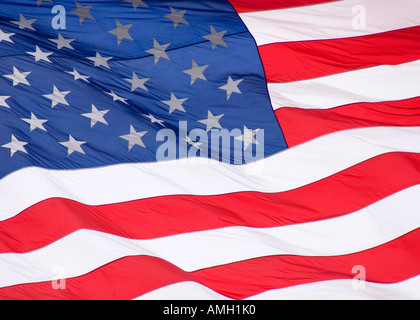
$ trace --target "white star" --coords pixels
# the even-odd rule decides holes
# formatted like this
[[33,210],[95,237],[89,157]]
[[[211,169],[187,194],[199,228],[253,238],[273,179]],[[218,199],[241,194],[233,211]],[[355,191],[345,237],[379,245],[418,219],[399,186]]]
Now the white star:
[[104,115],[110,111],[108,110],[99,111],[92,103],[92,112],[83,114],[81,115],[83,116],[91,119],[91,127],[92,129],[97,122],[98,122],[108,125],[107,121],[104,119]]
[[0,44],[3,41],[8,41],[6,42],[15,43],[9,38],[12,36],[16,34],[14,33],[7,33],[3,32],[0,28]]
[[134,71],[132,79],[124,79],[127,81],[131,83],[132,85],[131,91],[133,92],[134,91],[138,88],[148,91],[148,88],[144,85],[148,80],[149,82],[150,78],[147,78],[139,79],[136,73]]
[[23,147],[28,144],[28,143],[20,141],[13,135],[11,135],[11,142],[2,146],[2,147],[7,148],[9,148],[11,152],[11,158],[18,150],[27,154],[27,150]]
[[130,134],[120,136],[121,138],[127,140],[129,143],[128,149],[130,152],[132,148],[136,145],[138,145],[145,148],[146,147],[141,138],[148,132],[146,131],[140,132],[136,132],[136,131],[132,125],[130,125]]
[[214,116],[210,110],[208,110],[208,117],[207,119],[199,120],[197,121],[199,122],[206,125],[206,130],[208,133],[211,129],[215,128],[222,129],[222,127],[219,122],[220,120],[224,115],[225,114],[217,115],[219,116]]
[[124,0],[125,2],[129,2],[133,4],[134,9],[136,10],[139,5],[144,7],[148,7],[148,5],[147,5],[141,0]]
[[259,145],[259,143],[256,139],[255,136],[258,132],[260,129],[253,130],[249,129],[245,126],[244,127],[244,134],[238,137],[235,137],[236,141],[237,140],[243,141],[244,147],[243,151],[244,150],[247,150],[248,146],[254,144]]
[[184,25],[189,25],[189,24],[184,18],[184,16],[187,11],[188,10],[176,11],[174,8],[170,7],[171,13],[171,14],[164,16],[167,18],[173,21],[175,30],[178,27],[179,23],[186,24]]
[[37,5],[40,6],[43,2],[44,1],[52,3],[52,0],[37,0]]
[[218,45],[225,47],[228,47],[223,38],[225,35],[227,31],[227,30],[219,32],[216,31],[212,25],[211,28],[211,34],[202,37],[210,41],[212,45],[212,50],[214,50],[217,46]]
[[228,82],[226,85],[219,87],[219,89],[224,90],[226,90],[227,94],[227,100],[229,100],[232,94],[233,93],[237,93],[241,94],[242,93],[238,87],[238,85],[245,79],[240,79],[235,81],[229,76]]
[[31,117],[30,119],[26,119],[22,118],[22,120],[30,124],[30,132],[31,132],[36,129],[40,129],[44,131],[48,131],[44,128],[43,124],[49,120],[38,119],[31,111]]
[[197,79],[199,79],[207,81],[207,80],[203,73],[209,66],[209,65],[202,66],[198,66],[194,59],[193,61],[192,59],[192,68],[184,71],[182,72],[191,76],[191,85],[193,85]]
[[65,91],[61,92],[59,89],[58,90],[54,84],[53,88],[53,92],[52,94],[44,95],[43,96],[51,100],[52,100],[52,105],[51,107],[53,108],[60,103],[68,106],[69,105],[65,98],[71,91]]
[[82,25],[85,19],[89,19],[94,20],[96,19],[91,15],[89,11],[92,9],[92,5],[86,6],[84,7],[81,5],[76,1],[75,4],[76,2],[77,9],[73,11],[69,12],[72,14],[80,16],[79,17],[79,21],[81,26]]
[[151,121],[151,123],[157,123],[162,126],[165,127],[164,123],[163,125],[164,121],[162,120],[160,120],[156,118],[152,115],[149,112],[149,115],[143,115],[146,117],[150,119]]
[[83,75],[78,72],[74,67],[73,70],[74,71],[66,71],[66,73],[67,73],[74,76],[74,79],[75,81],[80,79],[81,80],[85,81],[86,82],[90,82],[87,80],[91,77]]
[[146,51],[146,52],[151,54],[154,55],[154,64],[156,65],[162,57],[163,58],[167,60],[170,60],[169,56],[167,55],[166,50],[170,45],[170,43],[162,45],[159,44],[155,38],[154,40],[154,48],[151,49]]
[[193,147],[197,148],[195,149],[201,150],[201,146],[204,144],[201,142],[196,142],[192,141],[192,139],[188,136],[186,136],[186,139],[182,138],[182,140],[186,141],[187,143]]
[[48,57],[54,53],[52,52],[44,52],[40,49],[38,45],[36,45],[36,51],[34,52],[28,52],[26,53],[35,57],[35,61],[38,62],[42,60],[46,61],[47,62],[51,63],[51,62]]
[[4,75],[4,77],[11,79],[13,82],[13,86],[16,86],[21,83],[26,85],[30,86],[30,85],[26,78],[31,72],[21,72],[15,67],[13,67],[13,71],[14,73],[10,75]]
[[132,24],[125,25],[125,26],[121,24],[121,23],[117,18],[116,21],[117,28],[107,32],[116,36],[117,36],[117,40],[118,46],[121,44],[122,40],[126,39],[129,40],[133,41],[133,39],[129,33],[129,30],[132,26]]
[[13,23],[19,26],[20,29],[25,29],[25,28],[29,29],[33,31],[35,31],[35,30],[32,26],[32,24],[38,19],[33,19],[29,20],[25,18],[21,13],[20,16],[20,21],[10,21]]
[[175,95],[172,92],[171,95],[171,100],[167,101],[160,101],[162,102],[170,107],[169,112],[169,114],[173,113],[176,110],[178,110],[182,112],[186,112],[182,104],[187,100],[188,100],[188,98],[182,99],[177,99]]
[[65,142],[59,142],[59,143],[67,148],[68,148],[68,155],[69,157],[72,153],[77,152],[84,154],[85,154],[84,150],[80,147],[87,142],[85,141],[78,141],[74,139],[70,134],[69,137],[69,141]]
[[113,101],[118,101],[122,102],[126,104],[128,104],[127,101],[128,99],[123,98],[119,96],[112,91],[110,93],[106,92],[103,92],[109,95],[113,98]]
[[109,64],[108,66],[108,61],[114,57],[104,57],[99,53],[97,52],[95,57],[88,57],[86,58],[94,62],[94,66],[97,67],[103,66],[104,67],[110,69]]
[[8,108],[10,108],[10,107],[6,101],[6,100],[10,98],[10,96],[0,96],[0,106]]
[[73,50],[74,50],[70,43],[76,40],[74,39],[65,39],[59,32],[58,37],[58,39],[50,39],[48,40],[57,44],[57,49],[67,48]]

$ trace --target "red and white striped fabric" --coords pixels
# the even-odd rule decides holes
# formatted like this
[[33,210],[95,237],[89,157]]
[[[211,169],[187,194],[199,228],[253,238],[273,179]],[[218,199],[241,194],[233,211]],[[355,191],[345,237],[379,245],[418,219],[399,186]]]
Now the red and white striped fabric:
[[[257,169],[252,165],[235,166],[195,159],[161,163],[131,164],[77,171],[59,171],[30,168],[16,172],[0,180],[0,234],[0,299],[418,299],[420,280],[420,119],[420,7],[418,0],[230,0],[257,41],[266,72],[271,99],[290,149],[261,161]],[[53,290],[51,283],[57,277],[65,279],[66,290]],[[366,24],[359,28],[353,24],[361,9],[366,15]],[[15,190],[27,195],[23,202],[16,199]],[[365,274],[367,282],[354,284]],[[54,212],[60,212],[60,219],[54,219]]]

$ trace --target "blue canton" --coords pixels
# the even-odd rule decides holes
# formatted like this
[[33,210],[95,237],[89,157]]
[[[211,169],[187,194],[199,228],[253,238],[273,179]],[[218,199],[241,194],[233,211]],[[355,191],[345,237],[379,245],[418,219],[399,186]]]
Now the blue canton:
[[[162,143],[155,138],[161,129],[171,129],[178,134],[181,121],[188,124],[188,131],[198,128],[209,132],[213,129],[264,131],[264,156],[268,156],[288,148],[271,106],[264,71],[255,42],[238,15],[227,1],[184,1],[96,0],[82,1],[21,0],[0,5],[0,178],[24,167],[36,166],[51,169],[71,169],[97,167],[121,163],[148,162],[157,161],[156,154]],[[65,16],[57,20],[59,9],[65,10]],[[65,29],[54,28],[54,24],[65,24]],[[194,147],[194,142],[188,141],[190,148]],[[176,157],[186,156],[178,151]],[[259,142],[251,141],[251,147]]]

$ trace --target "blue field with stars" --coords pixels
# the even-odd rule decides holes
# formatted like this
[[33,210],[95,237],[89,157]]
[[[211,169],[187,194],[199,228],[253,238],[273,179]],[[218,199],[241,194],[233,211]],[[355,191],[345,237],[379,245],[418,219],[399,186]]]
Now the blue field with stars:
[[[1,2],[0,18],[0,178],[20,168],[35,166],[52,169],[71,169],[97,167],[123,163],[156,161],[156,152],[163,143],[155,138],[161,129],[171,129],[178,134],[180,121],[188,123],[188,131],[198,128],[207,131],[225,129],[250,130],[252,138],[245,146],[251,148],[260,143],[264,145],[264,156],[269,156],[288,148],[271,106],[264,71],[255,42],[238,15],[227,1],[174,1],[106,0],[74,1],[20,0]],[[264,130],[264,141],[257,141],[252,134]],[[229,161],[233,164],[233,152]]]

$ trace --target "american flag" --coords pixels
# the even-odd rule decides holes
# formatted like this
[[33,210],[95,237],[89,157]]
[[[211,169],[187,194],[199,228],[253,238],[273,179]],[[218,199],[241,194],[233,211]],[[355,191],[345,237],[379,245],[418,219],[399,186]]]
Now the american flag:
[[[420,231],[420,61],[420,3],[416,0],[216,0],[162,1],[154,0],[0,0],[0,299],[215,299],[420,299]],[[223,131],[229,133],[228,148],[215,137]]]

